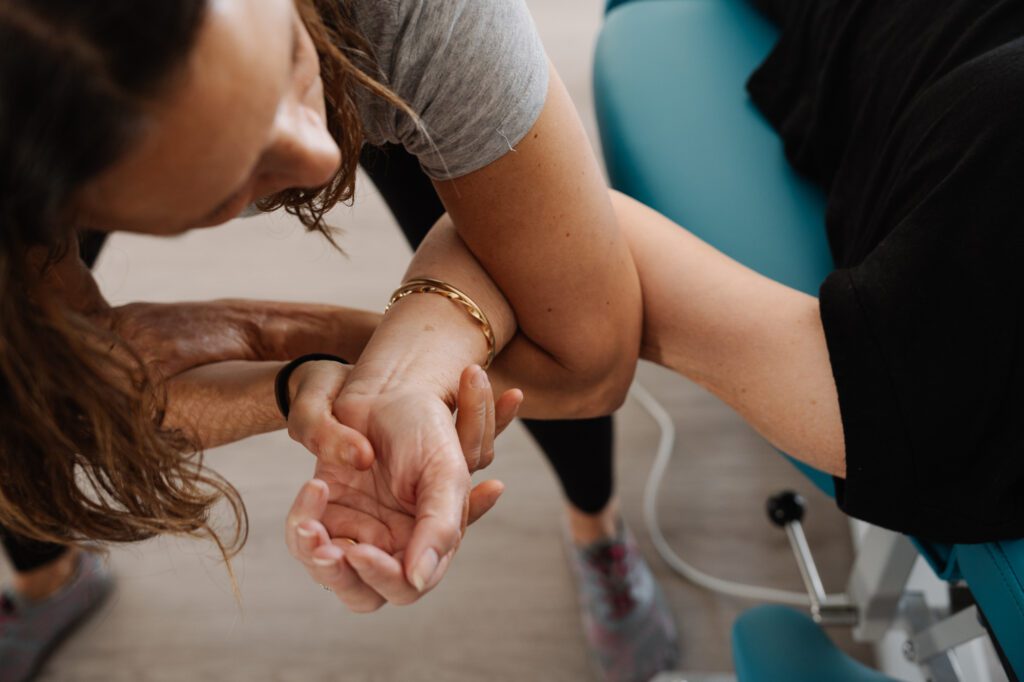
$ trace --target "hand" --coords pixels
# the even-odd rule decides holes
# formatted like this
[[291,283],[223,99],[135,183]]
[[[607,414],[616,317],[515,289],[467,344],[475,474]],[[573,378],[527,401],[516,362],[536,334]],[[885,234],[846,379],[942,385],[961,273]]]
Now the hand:
[[[457,401],[458,415],[453,430],[461,453],[455,462],[441,456],[421,458],[422,469],[415,466],[416,453],[439,452],[430,435],[453,427],[449,408],[442,402],[428,403],[415,394],[395,395],[381,407],[380,419],[400,419],[407,414],[427,415],[427,423],[410,424],[409,437],[388,442],[414,446],[403,450],[409,459],[400,460],[381,450],[368,469],[357,468],[349,458],[351,454],[331,450],[332,444],[349,439],[332,437],[331,428],[310,429],[330,413],[330,397],[341,389],[326,377],[302,379],[293,406],[290,432],[319,455],[315,480],[304,486],[291,510],[286,531],[287,545],[316,581],[331,588],[341,601],[357,612],[373,611],[386,603],[411,604],[441,581],[466,527],[493,507],[504,488],[500,482],[489,481],[469,490],[469,469],[485,468],[493,459],[493,440],[513,419],[523,396],[520,391],[507,391],[496,404],[485,372],[474,366],[463,372]],[[450,545],[440,551],[427,530],[438,534]],[[419,555],[413,554],[417,540],[421,543]],[[421,562],[409,563],[408,557],[417,556]],[[456,508],[457,519],[451,519],[451,509]],[[335,429],[348,429],[335,422]]]

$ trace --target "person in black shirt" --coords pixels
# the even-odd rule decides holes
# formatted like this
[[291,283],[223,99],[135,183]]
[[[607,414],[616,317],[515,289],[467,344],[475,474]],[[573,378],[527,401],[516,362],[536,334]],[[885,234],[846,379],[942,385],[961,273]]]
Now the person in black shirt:
[[847,465],[846,479],[836,481],[839,504],[851,515],[936,539],[979,540],[1012,536],[1024,530],[1024,437],[1020,322],[1021,284],[1017,273],[1023,255],[1021,185],[1024,149],[1024,1],[930,0],[760,0],[759,5],[782,26],[782,37],[771,55],[748,82],[752,98],[783,138],[788,158],[798,171],[821,184],[828,196],[827,230],[837,269],[820,288],[821,313],[843,417]]
[[[781,451],[834,476],[839,507],[856,518],[935,542],[971,543],[1024,537],[1024,438],[1019,417],[1024,410],[1019,264],[1023,257],[1021,183],[1024,151],[1024,2],[831,0],[753,0],[783,28],[776,47],[748,81],[752,99],[781,136],[794,168],[820,185],[827,195],[826,225],[836,266],[814,298],[750,271],[654,211],[622,195],[612,195],[620,226],[628,239],[643,291],[644,326],[641,356],[672,368],[718,395]],[[544,400],[534,391],[528,411]]]

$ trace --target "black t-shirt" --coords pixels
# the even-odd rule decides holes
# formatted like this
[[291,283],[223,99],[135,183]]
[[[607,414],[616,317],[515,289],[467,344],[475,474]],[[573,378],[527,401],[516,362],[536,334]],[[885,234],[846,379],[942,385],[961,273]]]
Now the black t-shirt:
[[971,542],[1024,537],[1024,297],[1024,0],[759,0],[765,11],[783,26],[781,41],[748,83],[752,98],[783,138],[788,157],[797,170],[821,184],[828,194],[826,225],[837,269],[820,288],[821,312],[838,390],[846,439],[847,480],[837,480],[837,501],[845,511],[864,520],[936,541]]

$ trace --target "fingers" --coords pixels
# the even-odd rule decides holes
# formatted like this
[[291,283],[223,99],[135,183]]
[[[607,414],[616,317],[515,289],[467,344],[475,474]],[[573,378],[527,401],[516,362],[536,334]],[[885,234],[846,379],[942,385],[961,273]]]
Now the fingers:
[[386,601],[396,605],[408,605],[418,600],[426,590],[421,592],[411,585],[406,578],[400,559],[388,554],[377,547],[366,544],[350,547],[346,554],[346,560],[364,583],[372,587]]
[[327,502],[328,490],[324,482],[314,479],[303,486],[288,516],[286,531],[286,540],[290,553],[302,563],[314,581],[331,589],[340,601],[353,611],[363,613],[379,609],[384,603],[384,599],[374,589],[367,585],[346,562],[344,556],[344,547],[351,545],[351,541],[339,539],[332,541],[319,520],[324,513]]
[[404,562],[407,579],[421,594],[437,573],[443,574],[443,569],[439,571],[442,558],[455,550],[460,542],[468,511],[470,475],[456,452],[426,464],[417,483],[417,518]]
[[472,525],[495,506],[498,500],[505,490],[505,486],[502,482],[495,480],[490,480],[479,484],[471,491],[469,499],[469,508],[467,525]]
[[360,470],[366,470],[372,465],[374,458],[373,448],[365,436],[354,429],[340,423],[334,415],[332,408],[334,401],[344,384],[349,369],[335,362],[312,362],[302,374],[293,399],[288,421],[288,433],[322,461],[331,464],[345,464]]
[[391,531],[378,519],[362,511],[341,505],[329,505],[322,518],[322,523],[331,537],[351,539],[359,543],[365,543],[374,545],[389,553],[395,550]]
[[286,518],[286,545],[293,556],[300,559],[300,538],[305,539],[298,532],[300,525],[304,524],[307,529],[312,528],[311,523],[319,525],[319,521],[326,508],[328,497],[328,485],[322,481],[314,479],[304,484],[300,490]]
[[524,397],[523,392],[518,389],[511,389],[502,394],[496,405],[496,416],[495,437],[501,434],[515,419],[522,404]]
[[495,404],[492,387],[485,371],[477,366],[471,366],[464,371],[461,377],[457,405],[456,428],[468,468],[472,472],[488,467],[494,460],[494,440],[515,419],[523,399],[523,393],[517,389],[507,390]]
[[367,613],[378,610],[386,603],[385,598],[365,582],[348,562],[348,554],[356,547],[349,542],[344,540],[334,540],[332,543],[320,546],[311,556],[311,564],[308,569],[311,576],[316,582],[329,588],[346,607],[357,613]]
[[466,368],[461,375],[457,402],[456,429],[465,460],[470,472],[486,466],[493,460],[493,447],[495,412],[493,393],[486,373],[477,365]]

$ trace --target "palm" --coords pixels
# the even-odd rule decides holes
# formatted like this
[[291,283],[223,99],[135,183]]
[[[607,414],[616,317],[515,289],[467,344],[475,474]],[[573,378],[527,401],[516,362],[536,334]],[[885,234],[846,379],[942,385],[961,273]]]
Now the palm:
[[343,395],[335,405],[335,413],[342,422],[367,435],[375,455],[372,466],[365,472],[344,464],[327,463],[318,459],[315,476],[327,483],[330,489],[328,507],[322,520],[331,538],[349,538],[361,543],[372,544],[393,555],[398,555],[409,545],[417,519],[421,491],[425,485],[459,488],[465,496],[463,527],[465,522],[470,480],[449,409],[442,400],[420,394],[405,393],[396,395],[354,396]]
[[350,466],[326,464],[319,462],[313,475],[328,484],[329,490],[328,504],[322,522],[331,538],[347,538],[362,543],[372,544],[393,555],[404,549],[408,544],[415,522],[415,509],[398,501],[389,484],[390,478],[381,463],[376,461],[369,471],[360,471]]
[[[499,481],[485,481],[470,490],[470,471],[487,467],[494,460],[493,438],[511,422],[522,400],[521,391],[508,391],[495,403],[490,383],[478,366],[463,371],[456,400],[459,416],[453,421],[452,409],[427,386],[395,385],[386,381],[372,383],[368,392],[355,379],[343,385],[335,363],[310,363],[314,370],[301,379],[289,421],[291,435],[317,455],[316,481],[304,486],[290,512],[287,537],[290,549],[306,566],[316,581],[332,589],[353,611],[374,611],[386,602],[408,605],[432,589],[443,577],[467,527],[495,505],[504,488]],[[332,404],[323,400],[337,395]]]

